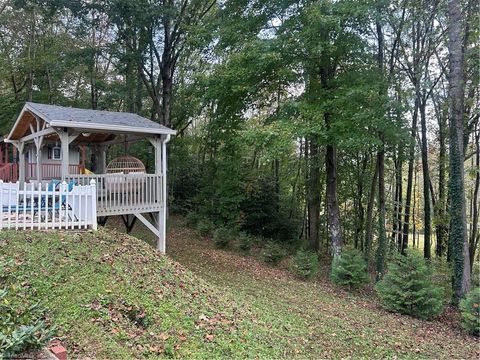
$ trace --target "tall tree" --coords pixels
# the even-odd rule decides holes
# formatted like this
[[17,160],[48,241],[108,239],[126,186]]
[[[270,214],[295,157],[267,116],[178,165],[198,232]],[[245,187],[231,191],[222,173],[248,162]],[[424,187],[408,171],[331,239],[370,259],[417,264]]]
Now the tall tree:
[[464,184],[464,61],[464,55],[462,29],[463,13],[460,0],[448,0],[448,37],[449,63],[449,89],[450,111],[449,121],[450,137],[450,159],[449,163],[450,173],[449,183],[450,213],[450,223],[449,240],[452,244],[454,268],[453,278],[454,296],[454,301],[458,302],[470,289],[470,268],[469,247],[467,233],[466,205]]

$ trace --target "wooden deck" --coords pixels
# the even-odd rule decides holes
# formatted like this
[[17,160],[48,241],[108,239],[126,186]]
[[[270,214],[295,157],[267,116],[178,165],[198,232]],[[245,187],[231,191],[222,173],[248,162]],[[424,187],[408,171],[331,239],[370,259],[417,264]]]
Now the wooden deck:
[[104,216],[123,215],[152,212],[159,212],[163,207],[164,203],[163,199],[162,184],[163,179],[161,175],[153,174],[136,173],[124,174],[117,174],[87,175],[67,175],[67,182],[72,181],[79,185],[85,185],[90,184],[91,180],[95,180],[97,197],[97,216],[101,217]]

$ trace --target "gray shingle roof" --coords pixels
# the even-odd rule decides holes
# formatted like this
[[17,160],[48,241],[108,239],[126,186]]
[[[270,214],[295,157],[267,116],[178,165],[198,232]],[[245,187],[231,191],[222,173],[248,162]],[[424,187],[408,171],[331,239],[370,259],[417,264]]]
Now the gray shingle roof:
[[46,121],[52,126],[63,126],[80,127],[84,126],[91,129],[108,129],[115,130],[115,128],[121,128],[125,130],[131,129],[132,132],[144,132],[162,134],[175,134],[175,131],[162,125],[132,113],[94,110],[68,107],[27,102],[26,105],[28,108]]

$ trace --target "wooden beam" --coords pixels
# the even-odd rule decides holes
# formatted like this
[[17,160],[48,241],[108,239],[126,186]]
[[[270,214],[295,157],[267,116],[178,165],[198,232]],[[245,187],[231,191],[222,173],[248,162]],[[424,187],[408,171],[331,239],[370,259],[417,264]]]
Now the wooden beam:
[[[100,144],[106,146],[118,144],[123,144],[125,141],[125,139],[119,139],[117,138],[115,139],[103,142],[100,142]],[[144,136],[134,135],[130,136],[127,136],[126,141],[129,142],[134,141],[143,140],[147,137]]]
[[[39,137],[41,137],[52,134],[56,132],[55,129],[51,128],[47,128],[42,130],[41,130],[28,135],[21,138],[20,139],[18,142],[27,142],[31,140],[33,140]],[[14,143],[14,140],[10,141],[8,142]]]
[[149,230],[153,232],[155,236],[159,237],[160,235],[157,228],[150,223],[142,214],[137,212],[138,213],[134,213],[134,214]]
[[75,133],[77,134],[73,134],[68,137],[68,143],[71,144],[74,140],[80,136],[80,133]]

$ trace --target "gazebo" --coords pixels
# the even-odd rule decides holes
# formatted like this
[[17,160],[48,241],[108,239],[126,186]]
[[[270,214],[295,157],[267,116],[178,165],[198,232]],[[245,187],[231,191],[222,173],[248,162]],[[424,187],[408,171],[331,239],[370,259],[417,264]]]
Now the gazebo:
[[[143,223],[158,237],[157,247],[163,254],[165,250],[165,234],[167,197],[166,184],[167,169],[166,145],[175,131],[157,123],[132,113],[91,110],[26,102],[14,125],[4,141],[13,144],[17,150],[18,164],[18,176],[20,187],[26,182],[26,154],[28,149],[35,149],[36,165],[35,178],[30,177],[30,182],[41,182],[46,168],[42,163],[42,153],[49,144],[57,144],[60,159],[59,180],[78,185],[87,185],[95,181],[96,187],[97,215],[100,223],[105,222],[108,216],[121,215],[129,232],[137,218]],[[128,170],[107,171],[107,151],[111,145],[142,140],[147,139],[155,150],[155,171],[150,173]],[[78,171],[72,171],[72,167],[69,163],[71,147],[76,144],[81,148],[89,147],[98,159],[95,174],[83,174]],[[149,213],[150,219],[145,217]]]

